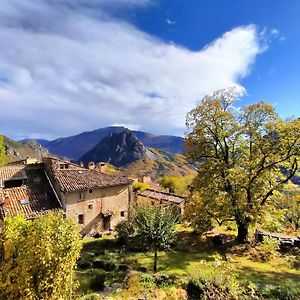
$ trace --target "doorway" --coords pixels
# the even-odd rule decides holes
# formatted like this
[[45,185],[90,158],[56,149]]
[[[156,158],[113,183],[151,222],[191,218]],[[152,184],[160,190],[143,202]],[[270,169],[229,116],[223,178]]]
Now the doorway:
[[111,216],[105,216],[103,219],[103,227],[105,231],[110,231],[111,229]]

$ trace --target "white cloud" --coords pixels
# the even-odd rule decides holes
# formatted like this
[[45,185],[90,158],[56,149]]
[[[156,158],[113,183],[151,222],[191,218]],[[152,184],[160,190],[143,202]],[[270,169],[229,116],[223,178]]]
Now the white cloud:
[[[260,51],[259,34],[254,26],[238,27],[226,33],[197,52],[193,52],[178,45],[170,44],[148,35],[127,23],[107,15],[103,5],[108,5],[109,0],[95,1],[98,9],[79,10],[79,7],[88,0],[3,0],[0,9],[0,100],[1,104],[0,119],[0,126],[3,132],[13,137],[30,135],[34,132],[42,136],[62,136],[113,124],[134,124],[142,129],[159,133],[181,132],[184,128],[185,114],[205,95],[215,90],[238,84],[239,80],[247,75],[257,55]],[[125,0],[113,0],[119,4],[149,4],[151,1]],[[57,5],[63,8],[58,11]]]

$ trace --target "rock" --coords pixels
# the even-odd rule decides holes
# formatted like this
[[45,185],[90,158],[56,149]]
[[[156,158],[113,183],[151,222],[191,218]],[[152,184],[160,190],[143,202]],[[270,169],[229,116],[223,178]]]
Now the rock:
[[80,269],[87,269],[92,267],[92,263],[87,261],[79,261],[77,264]]
[[93,267],[97,269],[102,269],[106,271],[111,271],[115,269],[116,265],[114,263],[110,262],[106,262],[102,260],[98,260],[100,259],[93,261]]
[[100,269],[104,269],[104,268],[106,264],[106,262],[102,260],[95,260],[93,263],[93,268]]
[[213,245],[218,246],[222,246],[227,243],[231,241],[231,240],[230,236],[219,234],[221,235],[216,235],[212,237],[212,241]]
[[139,267],[138,266],[137,271],[145,273],[147,272],[147,268],[145,267]]
[[81,157],[79,160],[87,163],[91,161],[96,162],[108,162],[112,164],[117,167],[121,167],[141,159],[146,155],[146,148],[140,140],[139,141],[132,131],[126,129],[120,133],[113,133],[105,138],[91,150]]
[[119,266],[119,270],[122,271],[128,271],[130,268],[130,266],[126,264],[120,264]]

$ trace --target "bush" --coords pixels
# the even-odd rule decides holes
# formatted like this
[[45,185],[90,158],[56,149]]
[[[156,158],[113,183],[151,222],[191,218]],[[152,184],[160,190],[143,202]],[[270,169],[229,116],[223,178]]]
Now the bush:
[[256,245],[256,246],[251,252],[252,257],[256,260],[260,261],[265,262],[278,255],[278,251],[280,248],[280,241],[276,239],[267,237],[264,237],[263,242]]
[[91,280],[90,286],[91,290],[96,291],[102,291],[104,289],[105,285],[105,281],[106,277],[105,273],[102,273],[96,272]]
[[278,287],[276,288],[272,287],[270,288],[264,288],[261,293],[262,297],[265,299],[287,300],[299,300],[300,298],[300,289],[294,289],[286,287]]
[[231,265],[219,259],[216,259],[215,264],[216,265],[214,270],[211,274],[203,275],[199,277],[191,279],[188,283],[186,287],[187,295],[190,300],[207,299],[211,300],[244,299],[256,299],[248,295],[255,295],[256,291],[256,287],[247,282],[240,283],[237,279],[237,274],[234,269]]
[[116,225],[115,229],[117,233],[117,241],[119,245],[127,245],[131,236],[134,234],[134,229],[132,225],[126,221],[122,221]]
[[229,292],[229,291],[220,286],[219,286],[214,282],[210,280],[208,280],[201,278],[203,279],[194,279],[188,282],[186,289],[187,291],[188,299],[191,300],[221,300],[234,299],[232,295]]
[[101,260],[98,259],[93,262],[93,267],[97,269],[102,269],[106,271],[111,271],[115,269],[116,267],[116,266],[113,262],[109,262]]
[[144,183],[140,182],[135,182],[134,184],[133,182],[132,188],[135,193],[140,193],[149,188],[150,188],[149,184]]
[[81,300],[99,300],[101,299],[99,295],[95,293],[91,293],[93,294],[89,294],[84,296],[79,299]]

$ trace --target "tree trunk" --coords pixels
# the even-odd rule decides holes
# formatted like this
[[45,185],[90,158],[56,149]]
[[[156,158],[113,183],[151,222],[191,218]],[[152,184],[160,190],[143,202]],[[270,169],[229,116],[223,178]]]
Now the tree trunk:
[[246,243],[248,240],[248,232],[249,224],[245,222],[237,222],[238,232],[237,241],[240,243]]
[[158,259],[157,254],[157,247],[154,247],[154,263],[153,270],[155,274],[157,271],[157,263]]

